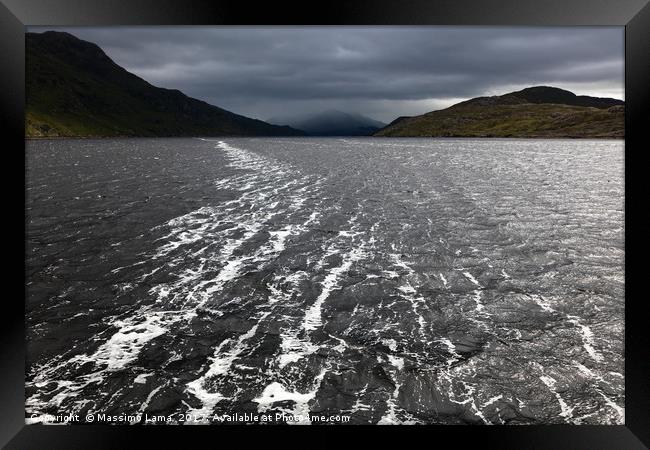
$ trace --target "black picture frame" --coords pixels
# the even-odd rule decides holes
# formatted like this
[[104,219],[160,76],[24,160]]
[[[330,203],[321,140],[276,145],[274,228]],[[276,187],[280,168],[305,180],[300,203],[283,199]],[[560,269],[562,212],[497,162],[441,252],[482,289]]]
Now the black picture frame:
[[[21,247],[18,236],[25,234],[25,222],[18,226],[20,213],[24,219],[24,198],[16,194],[18,182],[24,185],[24,26],[94,25],[511,25],[511,26],[625,26],[625,245],[626,314],[625,315],[626,426],[326,427],[327,441],[316,441],[310,436],[321,427],[246,427],[241,426],[128,427],[110,425],[45,426],[24,424],[24,288],[15,295],[4,294],[1,328],[0,443],[10,449],[66,448],[133,448],[138,440],[149,446],[184,445],[197,436],[217,445],[234,445],[254,437],[286,445],[313,445],[320,442],[336,445],[360,431],[384,442],[446,447],[449,437],[455,446],[470,443],[487,448],[547,449],[644,449],[650,446],[650,341],[644,311],[642,268],[634,268],[632,261],[643,261],[637,225],[648,190],[643,183],[640,160],[647,149],[645,134],[650,118],[647,106],[650,100],[650,6],[648,0],[369,0],[250,2],[245,0],[0,0],[0,52],[2,78],[0,80],[0,115],[3,131],[5,173],[13,176],[2,176],[9,208],[5,216],[16,249],[7,250],[6,262],[25,255],[24,239]],[[25,279],[25,267],[12,263],[6,272],[6,284],[17,288],[19,279]],[[225,433],[240,441],[226,444]]]

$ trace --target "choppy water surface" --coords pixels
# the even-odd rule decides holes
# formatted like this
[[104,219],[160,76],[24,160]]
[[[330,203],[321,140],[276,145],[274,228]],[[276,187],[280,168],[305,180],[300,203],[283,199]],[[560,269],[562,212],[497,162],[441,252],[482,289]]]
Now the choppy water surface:
[[350,423],[537,424],[542,423],[617,424],[624,423],[623,321],[624,317],[623,142],[562,140],[292,139],[227,139],[155,139],[31,141],[27,145],[27,325],[28,329],[27,414],[168,414],[185,412],[211,419],[218,414],[281,412],[289,414],[350,417]]

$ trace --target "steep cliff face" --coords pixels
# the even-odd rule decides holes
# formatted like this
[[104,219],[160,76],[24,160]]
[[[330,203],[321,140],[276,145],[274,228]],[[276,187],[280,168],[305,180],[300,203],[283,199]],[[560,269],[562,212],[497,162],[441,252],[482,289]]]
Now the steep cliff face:
[[95,44],[81,40],[68,33],[54,32],[26,33],[26,133],[27,137],[84,136],[219,136],[223,135],[266,136],[300,135],[304,133],[285,126],[277,126],[236,114],[185,95],[180,91],[155,87],[116,64]]

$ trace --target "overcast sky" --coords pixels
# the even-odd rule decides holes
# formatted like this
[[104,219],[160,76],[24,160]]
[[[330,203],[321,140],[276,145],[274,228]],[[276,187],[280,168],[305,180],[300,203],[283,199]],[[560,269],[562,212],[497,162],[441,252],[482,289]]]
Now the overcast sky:
[[[335,109],[359,113],[387,122],[401,115],[414,115],[446,107],[461,100],[482,95],[497,95],[534,85],[549,85],[571,90],[577,94],[624,98],[624,33],[622,27],[527,28],[501,27],[195,27],[88,27],[56,28],[97,44],[118,64],[157,86],[181,90],[188,95],[241,114],[262,119],[294,113],[300,114]],[[29,31],[41,32],[54,28],[30,27]]]

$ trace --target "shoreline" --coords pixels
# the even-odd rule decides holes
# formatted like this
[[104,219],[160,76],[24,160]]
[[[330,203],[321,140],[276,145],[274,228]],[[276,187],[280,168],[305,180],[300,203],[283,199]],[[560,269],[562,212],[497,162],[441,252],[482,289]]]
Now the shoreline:
[[117,135],[115,136],[25,136],[25,141],[56,140],[98,140],[121,139],[164,139],[187,138],[238,138],[295,139],[320,139],[324,138],[341,139],[364,139],[368,138],[383,139],[422,139],[449,140],[460,139],[465,140],[469,139],[492,140],[621,140],[625,141],[625,136],[620,137],[612,136],[590,136],[586,137],[580,136],[371,136],[292,136],[262,136],[240,135],[217,135],[213,136],[209,135],[183,136],[145,136]]

